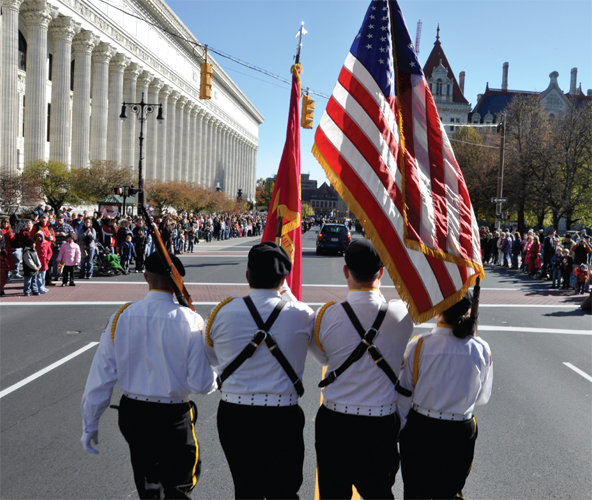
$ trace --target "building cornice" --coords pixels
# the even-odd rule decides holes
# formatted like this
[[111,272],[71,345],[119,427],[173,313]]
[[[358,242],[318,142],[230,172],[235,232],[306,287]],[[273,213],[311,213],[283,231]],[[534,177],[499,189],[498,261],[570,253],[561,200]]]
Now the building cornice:
[[[231,127],[239,132],[253,144],[257,144],[258,138],[252,134],[211,101],[199,100],[199,89],[184,78],[125,33],[120,26],[116,25],[97,8],[88,1],[80,0],[57,0],[57,3],[64,5],[80,16],[91,25],[99,29],[102,42],[107,37],[125,49],[146,68],[148,66],[155,72],[164,77],[189,96],[205,109],[224,118]],[[128,8],[134,8],[137,14],[152,17],[154,21],[162,24],[171,31],[176,31],[179,35],[197,43],[197,40],[162,0],[142,0],[142,3],[128,0]],[[242,105],[252,119],[259,123],[263,122],[262,116],[232,81],[215,62],[214,62],[219,82],[227,82],[226,86],[238,103]],[[201,60],[199,56],[193,55],[191,45],[163,32],[160,34],[176,47],[182,49],[187,57],[194,60],[197,67]]]

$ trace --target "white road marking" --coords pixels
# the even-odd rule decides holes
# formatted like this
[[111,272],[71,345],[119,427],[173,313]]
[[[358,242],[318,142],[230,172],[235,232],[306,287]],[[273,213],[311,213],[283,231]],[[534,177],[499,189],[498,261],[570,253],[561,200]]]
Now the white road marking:
[[592,376],[589,375],[572,364],[568,362],[564,362],[563,364],[572,370],[580,375],[587,380],[591,382],[592,382]]
[[40,377],[79,355],[97,345],[98,345],[98,342],[91,342],[84,347],[67,356],[43,369],[15,384],[5,389],[0,392],[0,399],[6,395],[18,389]]
[[[592,336],[592,330],[577,330],[559,329],[537,328],[523,327],[501,326],[491,326],[479,324],[478,331],[508,332],[529,333],[559,334],[566,335],[577,335]],[[437,324],[429,323],[424,323],[416,326],[416,328],[435,328]]]

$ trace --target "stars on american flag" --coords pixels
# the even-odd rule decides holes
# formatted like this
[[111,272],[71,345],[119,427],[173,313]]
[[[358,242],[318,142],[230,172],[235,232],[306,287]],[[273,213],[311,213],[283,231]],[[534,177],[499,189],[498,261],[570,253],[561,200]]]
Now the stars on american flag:
[[374,27],[373,23],[372,25],[371,23],[368,27],[369,29],[373,29]]
[[381,37],[380,40],[382,42],[386,42],[387,38],[385,37]]
[[411,62],[408,64],[412,67],[415,67],[416,66],[415,62],[411,61],[413,62]]
[[414,48],[413,42],[412,44],[411,42],[408,46],[409,49],[413,50]]
[[389,28],[386,26],[382,26],[381,29],[383,31],[385,31]]
[[372,45],[371,44],[367,44],[366,47],[368,49],[372,49]]
[[371,39],[372,37],[373,39],[373,36],[370,32],[368,35],[367,33],[367,38]]
[[380,52],[385,52],[386,49],[384,47],[380,47]]
[[384,62],[385,62],[382,58],[378,60],[379,64],[384,64]]
[[370,19],[375,19],[375,16],[374,15],[370,15],[369,18]]
[[387,21],[388,20],[388,16],[383,16],[382,19],[382,21]]

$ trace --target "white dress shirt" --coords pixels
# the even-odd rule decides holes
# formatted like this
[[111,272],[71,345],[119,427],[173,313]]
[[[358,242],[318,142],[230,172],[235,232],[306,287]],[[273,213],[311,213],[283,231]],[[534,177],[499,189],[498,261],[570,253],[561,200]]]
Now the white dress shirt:
[[[399,397],[397,401],[398,412],[401,419],[401,429],[403,429],[409,412],[411,408],[426,416],[451,420],[466,420],[471,418],[475,405],[482,405],[488,402],[491,394],[493,373],[491,352],[488,344],[479,337],[470,336],[465,339],[459,339],[454,336],[450,327],[440,325],[430,332],[419,335],[412,340],[407,347],[400,380],[402,386],[413,391],[412,397]],[[420,338],[424,339],[420,352],[417,386],[413,389],[413,374],[416,346]]]
[[[293,384],[279,363],[273,356],[265,344],[261,344],[252,357],[248,358],[222,385],[222,399],[232,403],[259,406],[283,406],[297,404],[298,397]],[[238,297],[222,307],[213,319],[209,333],[213,348],[206,344],[206,352],[211,364],[219,376],[251,341],[258,328],[243,299]],[[313,332],[314,322],[314,312],[306,305],[300,302],[288,302],[279,315],[270,330],[279,347],[299,377],[303,375],[308,345]],[[264,323],[282,298],[277,290],[268,289],[251,289],[249,294]]]
[[[394,385],[382,369],[377,366],[369,354],[364,354],[361,359],[352,364],[334,382],[323,389],[323,404],[329,409],[343,413],[349,413],[367,416],[385,416],[395,412],[397,395]],[[342,364],[361,342],[361,338],[342,306],[336,303],[325,310],[322,320],[318,338],[324,351],[316,345],[316,338],[311,344],[311,353],[322,364],[327,366],[326,376]],[[373,342],[377,347],[394,372],[398,376],[405,348],[413,330],[413,323],[402,300],[393,300],[389,302],[386,315],[379,329],[379,333]],[[370,328],[375,320],[384,299],[378,288],[366,291],[350,291],[347,300],[364,329]]]
[[179,403],[188,401],[190,393],[207,393],[212,389],[213,375],[206,356],[201,331],[203,320],[197,313],[174,302],[173,295],[167,292],[151,290],[143,300],[132,303],[118,318],[114,341],[111,336],[115,313],[110,319],[103,333],[89,373],[82,401],[82,410],[85,430],[90,433],[97,429],[100,417],[109,404],[115,382],[128,397],[139,400],[166,403]]

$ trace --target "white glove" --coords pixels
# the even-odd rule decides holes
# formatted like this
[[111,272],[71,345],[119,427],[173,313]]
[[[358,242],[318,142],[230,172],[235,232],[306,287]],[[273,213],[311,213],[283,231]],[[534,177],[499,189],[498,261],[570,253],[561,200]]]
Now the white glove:
[[100,452],[91,446],[91,442],[97,445],[99,444],[98,437],[98,430],[91,432],[83,431],[83,433],[80,440],[84,449],[89,453],[96,454]]

